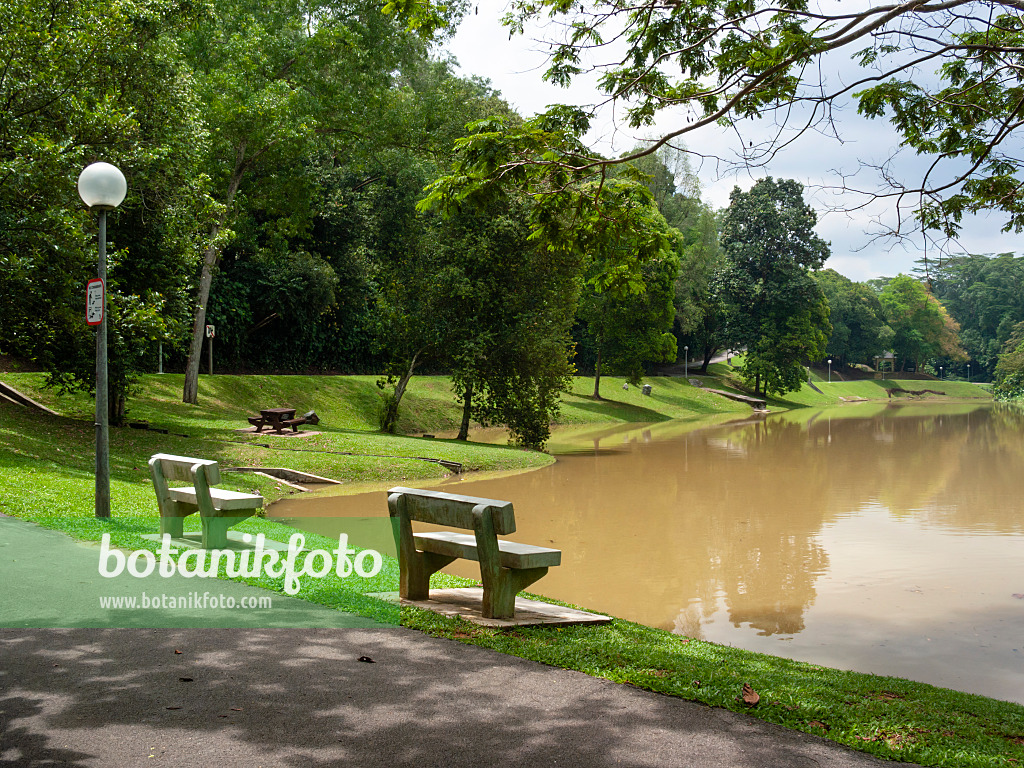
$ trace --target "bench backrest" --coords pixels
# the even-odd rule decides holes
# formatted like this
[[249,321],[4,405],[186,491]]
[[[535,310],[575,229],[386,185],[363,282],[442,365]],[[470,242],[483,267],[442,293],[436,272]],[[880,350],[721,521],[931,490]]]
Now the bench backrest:
[[512,533],[516,530],[512,502],[400,487],[389,489],[389,506],[392,516],[403,514],[410,520],[470,530],[474,529],[474,509],[483,505],[490,513],[495,534],[504,535]]
[[194,482],[192,470],[197,464],[204,467],[206,480],[209,485],[214,485],[220,482],[220,476],[219,467],[216,461],[165,454],[156,454],[148,461],[152,470],[159,471],[160,476],[166,481],[181,481],[190,483]]

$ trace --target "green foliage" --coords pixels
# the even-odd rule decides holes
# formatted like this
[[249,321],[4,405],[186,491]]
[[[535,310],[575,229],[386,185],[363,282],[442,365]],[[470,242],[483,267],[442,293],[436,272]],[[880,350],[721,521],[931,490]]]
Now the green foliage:
[[959,360],[967,360],[967,355],[960,345],[958,324],[951,318],[942,305],[927,289],[924,284],[906,275],[900,275],[888,282],[878,297],[885,311],[887,323],[894,333],[893,348],[901,362],[901,371],[909,360],[919,365],[927,358],[937,356]]
[[[1024,322],[1024,259],[1005,252],[996,256],[972,255],[960,255],[947,258],[929,268],[926,275],[934,294],[961,326],[961,339],[973,365],[972,375],[993,376],[999,356],[1016,323]],[[962,376],[967,374],[962,363],[959,367]]]
[[530,201],[513,193],[494,197],[482,211],[465,206],[446,217],[433,220],[432,234],[440,268],[435,278],[440,293],[435,321],[444,327],[446,353],[456,395],[463,398],[469,391],[468,415],[485,425],[506,425],[515,443],[540,448],[548,439],[550,422],[557,415],[560,393],[567,390],[573,369],[570,363],[569,333],[576,304],[578,272],[575,259],[559,259],[530,241]]
[[814,277],[821,289],[829,307],[829,321],[833,329],[825,351],[838,367],[856,363],[871,364],[874,357],[890,347],[891,340],[885,330],[883,309],[876,292],[864,283],[856,283],[830,269],[815,272]]
[[821,290],[809,271],[819,268],[829,255],[828,244],[812,232],[817,218],[814,210],[803,201],[801,185],[791,180],[774,181],[771,177],[758,181],[746,194],[736,187],[722,222],[722,247],[727,259],[722,278],[723,292],[728,309],[728,336],[734,347],[746,347],[747,353],[742,369],[743,378],[756,391],[784,393],[798,388],[804,377],[803,361],[820,359],[824,356],[829,332],[828,306]]
[[[492,127],[484,149],[490,176],[551,175],[552,189],[563,190],[578,175],[572,170],[624,163],[624,158],[606,159],[549,141],[544,125],[587,124],[605,106],[632,129],[657,128],[661,134],[646,153],[711,125],[732,125],[745,118],[757,118],[780,127],[773,138],[754,144],[740,136],[739,158],[760,167],[801,135],[813,147],[820,133],[842,132],[834,110],[853,101],[862,116],[888,119],[901,136],[902,149],[932,158],[919,179],[903,185],[887,162],[878,168],[877,193],[893,196],[919,195],[918,217],[905,217],[908,230],[931,229],[954,236],[964,216],[984,208],[1005,213],[1007,230],[1019,231],[1024,225],[1020,154],[1015,142],[1024,105],[1019,56],[1024,35],[1024,14],[1013,0],[928,0],[898,5],[865,4],[854,9],[809,7],[807,3],[707,0],[697,3],[636,3],[623,0],[515,0],[503,21],[513,35],[541,30],[550,54],[544,79],[569,89],[581,78],[595,78],[604,102],[584,107],[557,104],[529,122],[531,129],[514,136]],[[410,0],[388,4],[413,19],[444,10],[448,3]],[[833,61],[846,68],[836,77]]]
[[41,364],[67,387],[94,387],[95,335],[84,323],[82,298],[85,281],[96,274],[95,217],[83,210],[74,183],[85,164],[102,158],[120,167],[128,179],[128,198],[109,218],[108,287],[111,319],[110,356],[112,417],[122,418],[125,394],[156,343],[187,309],[188,283],[195,257],[195,226],[207,218],[206,180],[197,167],[207,136],[196,112],[189,74],[178,57],[173,37],[196,19],[197,9],[189,4],[146,0],[116,1],[98,9],[80,2],[48,3],[32,0],[6,5],[0,55],[4,63],[0,91],[6,117],[0,124],[0,348]]
[[[591,251],[587,272],[588,278],[582,295],[579,314],[590,345],[596,352],[595,368],[598,379],[603,371],[625,375],[632,383],[638,383],[643,374],[645,364],[651,362],[673,362],[676,358],[675,338],[670,334],[675,318],[674,300],[680,262],[678,253],[682,250],[682,238],[679,232],[670,228],[653,204],[652,194],[634,182],[612,180],[607,184],[628,187],[634,196],[631,213],[637,227],[634,233],[626,232],[617,240],[607,242]],[[628,268],[620,263],[623,250],[636,260]],[[628,274],[628,280],[619,278]]]
[[996,376],[992,392],[995,398],[1002,401],[1014,401],[1024,398],[1024,323],[1019,323],[1014,326],[1011,334],[1004,346],[1004,352],[1000,355],[996,369]]

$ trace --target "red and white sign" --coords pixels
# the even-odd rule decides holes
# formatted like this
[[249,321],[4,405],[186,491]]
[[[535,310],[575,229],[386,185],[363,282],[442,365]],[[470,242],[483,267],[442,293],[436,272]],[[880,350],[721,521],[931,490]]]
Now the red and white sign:
[[105,307],[105,294],[103,281],[97,277],[88,281],[86,295],[86,320],[87,324],[92,326],[101,324],[103,319]]

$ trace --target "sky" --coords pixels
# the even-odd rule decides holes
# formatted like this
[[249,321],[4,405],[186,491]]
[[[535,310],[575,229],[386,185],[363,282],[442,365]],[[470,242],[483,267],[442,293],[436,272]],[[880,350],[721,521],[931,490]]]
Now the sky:
[[[696,167],[706,201],[716,208],[726,208],[732,188],[749,189],[759,177],[793,178],[805,185],[805,200],[819,212],[817,233],[831,244],[832,255],[825,265],[856,281],[911,272],[922,255],[934,260],[940,255],[934,244],[925,245],[920,235],[898,241],[877,237],[881,230],[893,227],[896,219],[893,203],[877,200],[862,209],[851,210],[868,199],[845,192],[834,192],[842,175],[857,169],[860,161],[879,163],[887,158],[898,144],[898,138],[885,121],[862,119],[849,107],[838,113],[843,140],[807,133],[763,168],[732,170],[719,162],[707,161]],[[542,30],[511,38],[500,22],[504,4],[499,0],[477,3],[445,48],[459,62],[461,74],[483,77],[521,114],[528,117],[555,103],[586,105],[600,100],[593,80],[580,80],[565,90],[542,81],[545,64],[544,48],[535,41],[544,34]],[[981,216],[966,222],[959,240],[947,247],[950,253],[995,253],[1024,251],[1018,244],[1021,236],[1001,232],[1002,220],[996,216]],[[640,140],[677,127],[677,115],[660,120],[655,128],[641,135],[616,123],[611,113],[598,118],[586,140],[592,148],[607,155],[620,154],[636,146]],[[736,136],[714,125],[685,136],[686,148],[703,155],[735,159]],[[910,182],[925,160],[911,157],[900,166]],[[738,127],[744,138],[766,135],[764,126],[749,122]],[[873,179],[862,175],[853,182],[860,189],[875,189]]]

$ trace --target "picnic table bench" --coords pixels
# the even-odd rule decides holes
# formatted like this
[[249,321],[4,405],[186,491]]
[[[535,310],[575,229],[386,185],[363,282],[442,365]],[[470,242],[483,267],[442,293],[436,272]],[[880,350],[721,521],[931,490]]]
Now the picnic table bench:
[[272,408],[260,410],[260,417],[248,417],[249,423],[256,427],[256,432],[261,432],[265,426],[278,433],[282,433],[289,426],[295,433],[300,425],[308,423],[315,425],[319,423],[319,419],[315,412],[311,411],[298,418],[295,418],[296,408]]
[[[486,618],[513,618],[516,594],[545,575],[550,567],[560,565],[561,550],[499,540],[497,534],[505,535],[516,531],[512,502],[400,487],[388,490],[389,515],[396,521],[395,534],[400,566],[400,597],[409,600],[426,600],[429,596],[430,575],[459,558],[479,561],[483,594],[482,616]],[[413,532],[412,521],[442,525],[474,532],[470,534],[453,531]]]
[[[160,534],[169,534],[174,538],[183,538],[183,519],[198,510],[202,524],[202,547],[209,549],[225,548],[228,542],[227,531],[234,524],[252,515],[263,506],[263,497],[257,494],[249,494],[214,487],[221,481],[219,466],[216,461],[156,453],[148,462],[156,494],[160,517]],[[168,487],[168,481],[192,482],[190,487]]]

